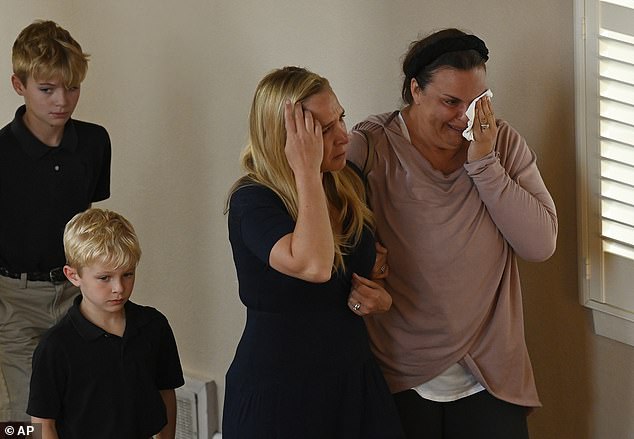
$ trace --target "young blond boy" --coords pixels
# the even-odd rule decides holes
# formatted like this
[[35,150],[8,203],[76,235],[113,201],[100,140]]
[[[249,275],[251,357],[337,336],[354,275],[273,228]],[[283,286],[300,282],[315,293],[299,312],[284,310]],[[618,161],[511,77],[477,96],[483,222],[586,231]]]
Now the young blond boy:
[[62,243],[62,231],[71,216],[110,196],[110,173],[111,147],[107,131],[102,126],[70,119],[80,97],[80,86],[86,74],[88,57],[68,32],[51,21],[37,21],[23,29],[14,43],[12,52],[13,72],[11,83],[16,92],[24,98],[24,105],[17,109],[14,120],[0,130],[0,280],[0,395],[0,421],[27,421],[26,409],[32,354],[42,334],[62,317],[79,291],[65,277],[62,270],[65,261]]
[[166,317],[154,308],[137,305],[129,300],[135,281],[135,271],[141,255],[138,239],[132,226],[125,218],[115,212],[93,208],[78,214],[67,224],[64,233],[64,246],[67,262],[63,272],[81,292],[64,318],[44,335],[34,354],[28,410],[34,423],[42,423],[43,439],[107,439],[125,439],[148,438],[155,434],[162,439],[175,437],[176,401],[174,389],[185,384],[174,337]]

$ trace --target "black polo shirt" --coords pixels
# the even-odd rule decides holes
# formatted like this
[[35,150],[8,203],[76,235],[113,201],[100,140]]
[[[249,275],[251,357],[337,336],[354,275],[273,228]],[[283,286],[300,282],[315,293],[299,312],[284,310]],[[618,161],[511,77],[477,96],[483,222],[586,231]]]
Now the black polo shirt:
[[34,354],[29,400],[27,413],[35,417],[55,419],[60,439],[135,439],[140,438],[147,439],[161,430],[167,421],[165,407],[159,391],[183,386],[184,380],[174,337],[166,317],[154,308],[138,305],[128,301],[125,306],[126,328],[123,337],[110,334],[88,321],[79,311],[80,294],[65,317],[44,335]]
[[45,272],[65,264],[62,239],[64,226],[75,214],[88,208],[91,203],[107,199],[110,194],[110,176],[111,146],[108,134],[102,126],[70,119],[65,126],[63,137],[59,147],[50,147],[39,141],[24,125],[23,118],[26,108],[22,105],[16,112],[14,120],[0,131],[0,234],[0,264],[13,272]]

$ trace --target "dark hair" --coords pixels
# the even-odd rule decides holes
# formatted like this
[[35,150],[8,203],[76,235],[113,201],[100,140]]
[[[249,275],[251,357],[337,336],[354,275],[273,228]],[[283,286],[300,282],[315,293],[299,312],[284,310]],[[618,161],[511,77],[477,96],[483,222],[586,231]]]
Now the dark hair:
[[469,70],[480,66],[484,67],[488,57],[488,50],[484,42],[474,35],[469,35],[455,28],[449,28],[434,33],[420,40],[411,43],[403,62],[404,81],[402,88],[402,98],[407,104],[411,104],[413,100],[410,87],[411,79],[415,78],[419,86],[423,88],[430,82],[433,75],[437,70],[444,68],[453,68],[461,70]]

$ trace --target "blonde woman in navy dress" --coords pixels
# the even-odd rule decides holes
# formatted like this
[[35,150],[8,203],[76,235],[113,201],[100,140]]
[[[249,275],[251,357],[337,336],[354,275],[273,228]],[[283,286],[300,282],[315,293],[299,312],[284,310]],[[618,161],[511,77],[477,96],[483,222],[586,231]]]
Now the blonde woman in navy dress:
[[371,280],[376,256],[372,217],[364,202],[364,187],[358,173],[345,162],[348,139],[343,109],[326,79],[302,68],[286,67],[269,73],[257,87],[250,114],[250,141],[242,156],[242,164],[247,174],[232,187],[228,203],[229,233],[238,278],[240,298],[247,308],[246,326],[227,375],[222,435],[227,439],[246,438],[361,439],[402,437],[398,415],[383,377],[370,351],[367,333],[362,316],[389,310],[391,298],[381,285]]

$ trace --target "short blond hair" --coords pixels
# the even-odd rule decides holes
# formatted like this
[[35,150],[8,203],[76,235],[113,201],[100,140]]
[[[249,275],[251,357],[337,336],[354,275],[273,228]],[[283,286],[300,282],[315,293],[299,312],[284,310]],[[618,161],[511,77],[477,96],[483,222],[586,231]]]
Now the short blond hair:
[[81,47],[77,41],[73,39],[69,32],[54,22],[39,20],[34,22],[22,30],[13,45],[12,56],[13,72],[25,86],[29,77],[46,80],[53,78],[60,77],[65,87],[78,87],[85,78],[87,72],[89,55],[83,52]]
[[112,211],[95,208],[91,208],[74,216],[67,224],[64,231],[63,242],[67,265],[71,266],[80,272],[82,268],[97,263],[102,263],[113,269],[126,268],[136,268],[141,256],[141,251],[137,235],[131,223],[121,215]]

